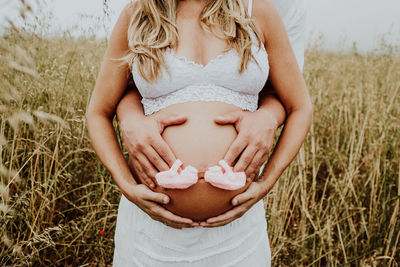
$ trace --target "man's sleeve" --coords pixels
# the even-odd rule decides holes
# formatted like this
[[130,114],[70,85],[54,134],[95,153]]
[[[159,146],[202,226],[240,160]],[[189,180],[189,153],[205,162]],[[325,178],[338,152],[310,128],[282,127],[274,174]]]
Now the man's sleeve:
[[303,0],[297,0],[292,2],[294,3],[298,1],[298,5],[295,5],[289,13],[284,19],[284,21],[288,36],[293,50],[298,63],[301,70],[303,70],[304,60],[304,54],[306,45],[307,37],[307,10],[306,1]]

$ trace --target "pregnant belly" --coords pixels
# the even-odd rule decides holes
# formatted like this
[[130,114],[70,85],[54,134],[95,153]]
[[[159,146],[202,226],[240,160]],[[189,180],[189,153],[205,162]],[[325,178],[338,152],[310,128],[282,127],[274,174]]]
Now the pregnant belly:
[[237,190],[226,190],[217,188],[204,181],[204,173],[208,167],[218,165],[218,161],[224,157],[231,143],[233,142],[237,135],[234,125],[219,125],[214,122],[215,117],[231,111],[241,110],[236,106],[220,102],[188,102],[172,105],[158,112],[167,114],[172,113],[186,115],[188,119],[184,124],[166,127],[162,135],[163,138],[170,147],[178,159],[183,162],[183,168],[190,165],[196,168],[199,172],[199,182],[186,189],[166,189],[158,186],[153,190],[169,195],[171,202],[164,207],[177,215],[199,221],[222,214],[232,208],[231,201],[233,197],[242,192],[250,185],[248,181],[244,187]]

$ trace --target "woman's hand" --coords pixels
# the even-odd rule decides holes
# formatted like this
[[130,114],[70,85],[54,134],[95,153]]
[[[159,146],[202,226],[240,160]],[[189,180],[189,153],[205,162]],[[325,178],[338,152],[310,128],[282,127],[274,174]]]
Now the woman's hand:
[[198,223],[193,222],[191,219],[187,218],[180,217],[172,213],[160,205],[169,203],[169,197],[165,194],[153,192],[146,185],[142,184],[136,184],[124,189],[124,194],[128,200],[132,202],[136,205],[146,213],[153,219],[157,221],[161,222],[168,226],[178,229],[186,227],[193,227],[198,226]]
[[232,166],[234,161],[240,156],[240,157],[232,169],[236,172],[245,171],[247,178],[253,180],[258,175],[258,171],[266,160],[273,145],[275,132],[278,126],[277,121],[270,111],[259,109],[255,112],[243,111],[234,111],[215,118],[215,122],[219,124],[234,124],[238,134],[236,138],[230,146],[224,158],[227,163]]
[[216,227],[225,225],[240,217],[252,207],[256,203],[266,195],[268,191],[266,184],[262,182],[252,182],[246,191],[236,196],[232,199],[232,203],[235,207],[225,213],[212,218],[207,219],[206,222],[201,222],[199,226],[206,227]]
[[176,158],[171,149],[161,136],[164,128],[170,125],[175,125],[184,123],[187,119],[185,116],[174,114],[158,114],[156,113],[149,116],[132,116],[120,121],[120,127],[125,147],[128,152],[136,173],[140,177],[145,181],[148,186],[154,188],[155,175],[160,171],[165,171],[170,169]]

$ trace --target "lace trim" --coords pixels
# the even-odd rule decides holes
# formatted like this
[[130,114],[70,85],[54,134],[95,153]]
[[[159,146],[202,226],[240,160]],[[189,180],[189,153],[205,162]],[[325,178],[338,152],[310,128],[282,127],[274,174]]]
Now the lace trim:
[[258,94],[248,94],[237,92],[227,88],[210,84],[203,84],[199,85],[191,85],[168,94],[155,98],[142,98],[141,102],[142,102],[145,115],[149,115],[173,104],[195,101],[217,101],[235,105],[244,110],[248,110],[254,112],[258,107]]

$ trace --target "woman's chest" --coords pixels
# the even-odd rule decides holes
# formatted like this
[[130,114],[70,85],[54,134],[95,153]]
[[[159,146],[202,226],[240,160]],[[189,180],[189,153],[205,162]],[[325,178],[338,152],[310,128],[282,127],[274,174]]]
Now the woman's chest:
[[189,59],[199,65],[205,66],[212,60],[222,54],[227,50],[228,46],[228,42],[218,37],[213,33],[203,29],[200,24],[199,20],[195,20],[192,18],[181,18],[177,22],[179,41],[174,47],[169,48],[169,50],[173,51],[175,55]]
[[262,89],[268,77],[269,67],[268,60],[268,56],[262,47],[259,52],[254,44],[252,49],[258,64],[253,61],[249,61],[246,69],[240,74],[238,70],[240,62],[240,58],[234,49],[229,50],[220,54],[208,61],[206,65],[198,63],[184,56],[178,55],[171,49],[167,49],[165,55],[166,66],[161,68],[159,78],[153,82],[149,83],[142,78],[138,72],[134,61],[132,73],[135,84],[143,98],[154,98],[169,94],[180,89],[195,85],[210,85],[222,87],[238,92],[248,94],[258,94]]

